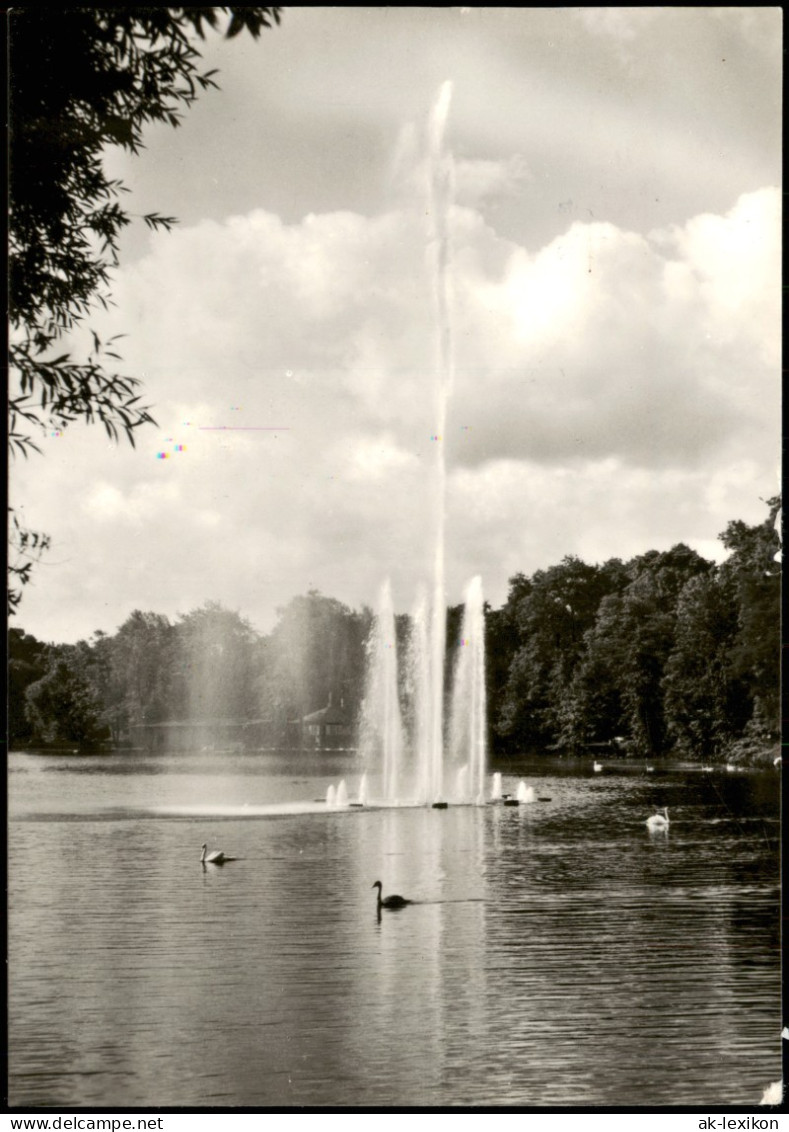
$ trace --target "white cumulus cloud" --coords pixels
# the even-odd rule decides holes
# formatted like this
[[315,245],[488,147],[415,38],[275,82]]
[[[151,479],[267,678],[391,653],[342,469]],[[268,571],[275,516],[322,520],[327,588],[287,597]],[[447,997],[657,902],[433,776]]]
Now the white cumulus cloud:
[[446,451],[448,598],[455,601],[467,578],[482,572],[494,600],[504,600],[507,577],[576,553],[594,560],[685,540],[708,547],[727,521],[771,489],[778,442],[778,191],[766,189],[741,197],[724,216],[703,215],[646,236],[600,222],[576,220],[540,250],[503,240],[471,205],[457,205],[450,216],[452,336],[456,372],[444,437],[436,441],[437,327],[425,217],[411,207],[369,217],[347,212],[313,215],[289,225],[262,211],[179,230],[153,243],[151,254],[118,274],[118,307],[102,329],[125,332],[126,369],[143,373],[159,428],[139,438],[137,453],[120,447],[108,458],[96,434],[75,428],[59,441],[61,457],[20,471],[19,486],[44,527],[72,558],[60,571],[83,590],[109,629],[135,607],[182,611],[212,597],[244,609],[265,628],[277,606],[312,585],[355,605],[372,600],[382,577],[391,574],[400,605],[406,608],[430,568],[435,515],[436,443]]

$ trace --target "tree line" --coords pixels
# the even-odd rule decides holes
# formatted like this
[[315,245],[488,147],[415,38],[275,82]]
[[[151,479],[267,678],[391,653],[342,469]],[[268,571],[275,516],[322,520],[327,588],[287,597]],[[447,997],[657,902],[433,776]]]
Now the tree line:
[[352,721],[358,714],[365,676],[365,648],[373,615],[369,610],[356,613],[338,601],[314,591],[294,598],[279,612],[276,626],[268,636],[258,633],[243,616],[212,601],[172,621],[160,613],[134,611],[113,636],[97,631],[89,640],[70,645],[44,645],[19,628],[10,630],[11,743],[79,743],[86,746],[127,741],[134,725],[181,721],[268,721],[272,735],[284,742],[291,723],[329,702],[342,703]]
[[[774,498],[763,523],[752,526],[733,520],[720,536],[729,556],[718,566],[684,545],[592,566],[570,555],[551,568],[511,578],[507,601],[498,611],[486,606],[486,672],[490,744],[495,754],[577,752],[595,744],[615,744],[637,758],[671,754],[698,759],[744,758],[770,749],[777,741],[779,690],[780,542],[774,526],[781,500]],[[159,613],[134,611],[113,636],[99,631],[74,645],[44,644],[17,627],[10,630],[9,674],[10,740],[14,746],[67,743],[87,747],[128,742],[134,725],[181,721],[265,721],[274,742],[286,743],[292,723],[331,701],[343,707],[350,722],[358,719],[365,691],[366,655],[374,615],[368,607],[358,611],[313,590],[281,608],[272,632],[259,634],[244,617],[212,601],[174,621]],[[462,609],[447,609],[447,681],[449,685]],[[404,656],[411,622],[405,614],[397,617],[399,655]],[[406,676],[401,671],[403,703],[407,711]]]
[[591,743],[620,743],[632,755],[644,757],[669,753],[697,759],[737,758],[767,750],[777,742],[779,709],[780,542],[775,526],[781,499],[768,500],[768,517],[754,527],[734,520],[720,536],[729,557],[717,566],[681,543],[665,552],[650,551],[625,563],[616,558],[594,567],[570,556],[550,569],[511,579],[509,597],[502,609],[488,616],[488,675],[492,728],[502,750],[579,749]]

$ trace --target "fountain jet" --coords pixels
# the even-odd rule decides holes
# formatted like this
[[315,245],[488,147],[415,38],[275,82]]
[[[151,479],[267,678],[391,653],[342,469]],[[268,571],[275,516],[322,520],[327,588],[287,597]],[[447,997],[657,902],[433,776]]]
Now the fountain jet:
[[484,787],[487,747],[485,668],[485,625],[481,577],[475,577],[469,584],[466,591],[460,641],[457,654],[453,690],[450,730],[450,751],[455,764],[466,768],[466,797],[480,803],[484,800]]
[[[453,164],[444,142],[453,84],[443,83],[429,119],[427,177],[429,229],[428,252],[435,316],[435,420],[434,523],[435,539],[431,602],[421,597],[412,615],[408,649],[402,671],[398,669],[394,620],[389,585],[384,585],[371,636],[368,682],[362,721],[362,748],[366,759],[377,758],[384,801],[391,802],[413,799],[423,803],[442,804],[447,790],[455,801],[483,803],[486,754],[486,710],[484,664],[484,610],[481,579],[475,577],[466,590],[462,633],[455,671],[450,723],[445,723],[446,605],[445,575],[446,477],[446,427],[448,402],[454,380],[454,358],[451,309],[450,216],[453,200]],[[400,704],[401,697],[407,708],[405,729]]]
[[368,646],[367,685],[361,720],[361,747],[365,761],[373,765],[381,776],[380,795],[385,802],[397,801],[401,788],[400,780],[403,748],[403,730],[399,698],[396,629],[390,584],[388,580],[382,586]]

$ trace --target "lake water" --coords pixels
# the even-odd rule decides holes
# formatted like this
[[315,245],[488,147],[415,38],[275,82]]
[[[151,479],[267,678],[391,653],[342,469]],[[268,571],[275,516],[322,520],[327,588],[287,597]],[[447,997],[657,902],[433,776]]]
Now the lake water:
[[[757,1104],[766,1086],[780,1077],[779,775],[776,771],[728,773],[656,766],[655,774],[617,762],[594,775],[590,763],[524,763],[503,774],[506,792],[523,776],[542,800],[522,806],[326,810],[325,789],[345,778],[352,799],[360,777],[352,757],[289,754],[10,755],[9,786],[9,1096],[13,1107],[296,1106],[708,1106]],[[417,902],[378,918],[372,882]],[[241,858],[220,869],[199,864],[203,841]],[[669,806],[670,831],[652,835],[644,823],[655,805]]]

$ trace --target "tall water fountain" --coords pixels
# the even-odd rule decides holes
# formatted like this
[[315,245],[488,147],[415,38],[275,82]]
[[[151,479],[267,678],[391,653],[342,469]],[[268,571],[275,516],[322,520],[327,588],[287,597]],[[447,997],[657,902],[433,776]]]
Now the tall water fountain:
[[379,790],[381,799],[390,803],[398,799],[402,786],[403,727],[399,700],[396,626],[390,585],[387,579],[381,589],[378,606],[368,644],[367,671],[367,682],[361,728],[361,746],[372,769],[376,770],[380,778]]
[[445,710],[446,626],[445,562],[446,474],[445,444],[447,407],[453,383],[454,365],[450,295],[450,253],[449,220],[453,194],[452,161],[443,144],[452,91],[448,81],[443,84],[429,120],[428,157],[428,212],[431,226],[428,245],[435,314],[435,410],[434,529],[436,533],[431,601],[421,594],[411,615],[408,642],[399,657],[391,589],[387,581],[382,588],[369,646],[368,677],[361,731],[361,746],[367,766],[380,783],[380,796],[387,804],[408,801],[436,804],[447,801],[483,803],[486,758],[486,711],[484,665],[484,611],[481,578],[474,578],[467,587],[460,640],[455,661],[449,714]]

